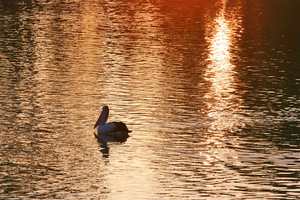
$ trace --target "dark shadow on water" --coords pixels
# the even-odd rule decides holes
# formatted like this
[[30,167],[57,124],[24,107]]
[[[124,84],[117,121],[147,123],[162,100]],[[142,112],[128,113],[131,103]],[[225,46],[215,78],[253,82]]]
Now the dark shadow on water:
[[107,144],[107,142],[98,140],[98,142],[100,146],[100,152],[101,152],[103,157],[108,158],[109,156],[109,148]]
[[128,140],[127,139],[129,136],[125,138],[119,139],[121,138],[115,138],[107,136],[98,137],[94,132],[94,135],[98,142],[100,147],[100,152],[101,152],[103,157],[108,158],[109,156],[109,149],[110,149],[108,144],[109,142],[112,143],[124,143]]

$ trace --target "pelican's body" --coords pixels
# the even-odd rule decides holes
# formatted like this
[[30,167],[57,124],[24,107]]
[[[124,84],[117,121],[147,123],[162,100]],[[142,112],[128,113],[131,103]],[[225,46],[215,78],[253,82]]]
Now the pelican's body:
[[95,135],[100,141],[105,142],[111,141],[114,142],[125,142],[129,136],[128,132],[129,133],[133,131],[128,130],[127,126],[122,122],[114,122],[106,123],[109,115],[109,110],[108,106],[104,106],[102,109],[102,111],[94,127],[94,128],[98,127],[97,132],[98,130],[98,134],[96,135]]

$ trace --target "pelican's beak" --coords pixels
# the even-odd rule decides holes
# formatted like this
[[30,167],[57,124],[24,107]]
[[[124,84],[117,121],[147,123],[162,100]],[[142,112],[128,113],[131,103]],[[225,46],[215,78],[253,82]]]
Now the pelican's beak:
[[109,109],[108,106],[104,106],[102,109],[102,111],[94,127],[95,128],[100,125],[104,125],[106,122],[108,118],[109,113]]
[[98,127],[102,120],[101,117],[103,115],[100,115],[94,127],[94,128]]

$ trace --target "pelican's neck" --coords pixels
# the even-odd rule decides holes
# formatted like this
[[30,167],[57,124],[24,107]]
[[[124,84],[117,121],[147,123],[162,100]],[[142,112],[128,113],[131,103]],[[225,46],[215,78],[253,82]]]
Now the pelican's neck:
[[94,127],[95,129],[97,126],[101,126],[105,124],[106,124],[109,114],[109,110],[108,106],[104,106],[102,109],[102,111]]

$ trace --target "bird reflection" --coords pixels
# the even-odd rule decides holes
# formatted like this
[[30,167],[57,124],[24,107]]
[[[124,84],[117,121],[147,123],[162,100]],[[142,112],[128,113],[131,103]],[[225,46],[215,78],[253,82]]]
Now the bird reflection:
[[102,111],[94,127],[94,128],[98,127],[97,130],[98,134],[94,134],[96,138],[97,138],[100,145],[100,151],[103,155],[104,157],[108,157],[109,153],[108,141],[109,142],[122,142],[120,143],[126,142],[129,137],[129,133],[133,131],[128,130],[128,129],[125,123],[121,122],[114,122],[106,123],[108,119],[109,113],[109,107],[107,106],[103,106]]

